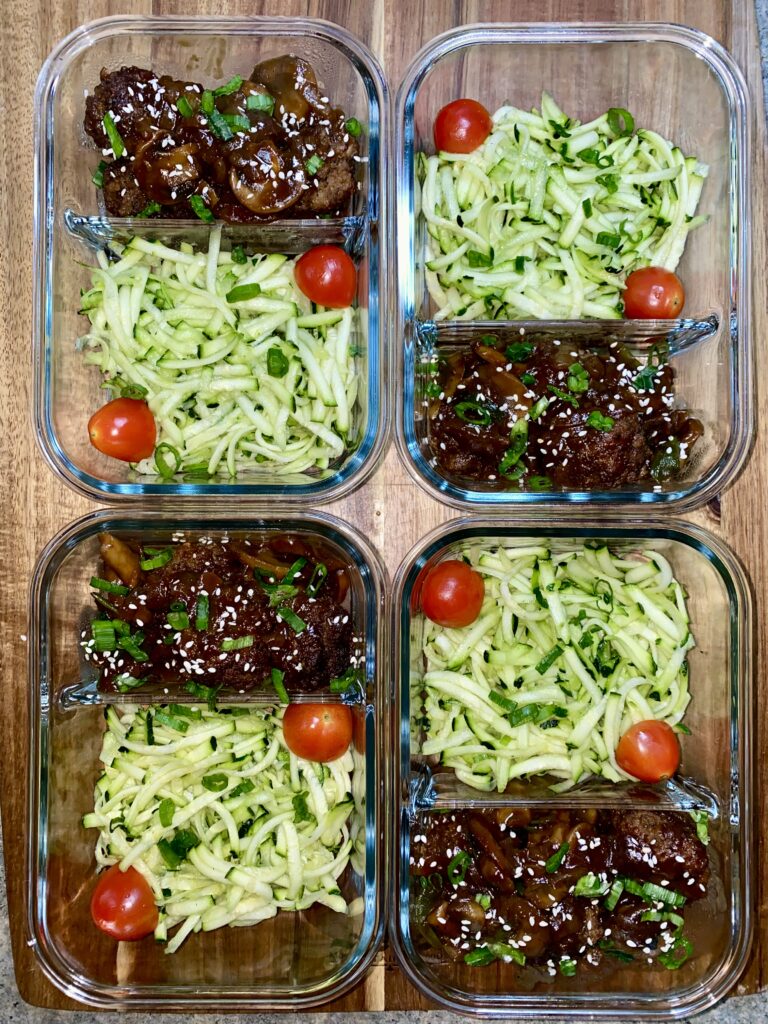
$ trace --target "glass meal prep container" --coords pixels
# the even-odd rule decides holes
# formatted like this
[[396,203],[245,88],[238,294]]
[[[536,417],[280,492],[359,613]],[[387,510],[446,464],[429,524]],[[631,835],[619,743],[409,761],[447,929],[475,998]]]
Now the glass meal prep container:
[[[121,514],[102,511],[75,521],[50,542],[40,556],[31,590],[30,657],[30,756],[28,876],[28,929],[42,969],[53,984],[77,1001],[99,1008],[218,1009],[307,1009],[335,998],[360,981],[381,940],[384,922],[386,803],[384,736],[388,727],[387,688],[384,675],[385,571],[375,551],[352,529],[324,513],[266,517],[183,515],[165,517],[143,512]],[[225,927],[190,935],[172,956],[152,938],[121,945],[95,928],[88,910],[96,876],[94,853],[97,831],[81,827],[82,816],[92,810],[106,710],[111,704],[194,703],[195,698],[153,683],[125,694],[99,694],[94,670],[83,658],[79,647],[81,631],[95,615],[88,582],[99,567],[99,536],[104,530],[119,538],[162,545],[180,539],[293,536],[306,539],[348,568],[349,591],[345,600],[365,663],[364,684],[355,698],[329,693],[296,699],[352,702],[356,723],[352,750],[355,805],[350,821],[365,840],[355,846],[357,859],[338,880],[349,900],[358,899],[363,909],[352,917],[317,903],[305,911],[285,912],[251,927]],[[219,707],[276,704],[275,695],[230,694],[219,696]]]
[[[731,480],[748,453],[752,430],[750,350],[749,238],[750,102],[741,72],[727,52],[714,39],[687,27],[658,24],[572,24],[463,26],[436,37],[416,55],[400,87],[396,108],[396,222],[398,327],[397,438],[400,453],[413,478],[435,497],[457,507],[474,506],[489,511],[519,504],[594,502],[627,506],[650,502],[682,509],[705,503]],[[492,321],[434,320],[435,307],[426,288],[424,257],[427,226],[420,210],[421,187],[416,168],[418,153],[434,153],[433,124],[437,112],[450,101],[465,96],[479,100],[491,113],[507,102],[523,110],[538,109],[545,90],[567,115],[585,123],[613,106],[629,109],[638,128],[651,128],[709,167],[698,209],[709,221],[689,234],[678,273],[686,289],[685,319],[673,321]],[[614,490],[500,490],[498,484],[453,476],[439,466],[430,443],[430,372],[436,356],[453,354],[489,333],[507,342],[518,341],[521,330],[530,339],[580,339],[589,344],[623,343],[644,363],[654,345],[667,340],[676,378],[677,405],[683,404],[703,423],[704,433],[682,475],[657,485],[652,478]],[[660,79],[666,83],[663,95],[651,85]]]
[[[395,746],[393,789],[397,802],[392,851],[393,867],[391,937],[402,968],[420,991],[446,1008],[480,1016],[565,1016],[577,1018],[665,1019],[687,1017],[717,1002],[738,979],[750,947],[754,879],[751,672],[751,596],[745,574],[727,547],[702,528],[678,521],[650,524],[632,520],[620,525],[575,522],[554,527],[531,521],[512,526],[497,520],[461,520],[445,524],[420,541],[402,564],[394,581],[393,651],[398,735]],[[564,792],[553,792],[544,777],[509,784],[504,793],[480,791],[459,781],[451,769],[421,752],[425,731],[421,702],[424,656],[422,651],[423,613],[410,610],[418,603],[417,579],[438,563],[498,544],[517,548],[545,543],[553,552],[598,539],[618,553],[653,549],[665,556],[686,592],[695,646],[688,654],[691,701],[683,721],[692,735],[682,735],[683,773],[665,784],[615,783],[594,778]],[[418,901],[410,881],[412,847],[435,814],[448,811],[501,807],[545,812],[563,809],[630,810],[705,810],[709,815],[711,873],[707,896],[685,909],[685,930],[693,940],[694,956],[675,971],[655,965],[614,963],[608,955],[595,971],[581,964],[572,976],[498,961],[488,966],[471,966],[447,956],[433,933],[433,943],[420,932]]]
[[[54,471],[76,490],[97,499],[193,497],[212,495],[281,499],[292,504],[315,504],[337,498],[362,482],[374,468],[385,446],[388,416],[386,356],[379,296],[385,293],[387,237],[379,228],[386,219],[386,85],[378,64],[368,49],[345,29],[314,19],[147,17],[122,16],[103,19],[80,27],[57,46],[41,70],[36,93],[35,263],[34,338],[36,436],[42,452]],[[83,129],[86,97],[98,83],[100,71],[132,64],[214,87],[248,74],[257,61],[290,53],[308,59],[331,101],[362,124],[356,168],[358,189],[347,216],[223,225],[222,251],[241,244],[247,252],[297,255],[318,244],[343,245],[357,264],[358,279],[351,349],[360,383],[342,455],[331,460],[327,468],[282,475],[271,469],[248,468],[232,479],[226,470],[210,479],[195,473],[171,478],[138,474],[127,464],[103,455],[88,443],[87,418],[106,401],[99,370],[86,364],[74,344],[88,329],[88,321],[78,313],[81,291],[90,287],[90,271],[100,250],[110,254],[109,240],[127,241],[132,236],[173,244],[189,241],[205,252],[211,227],[190,213],[191,220],[109,218],[91,178],[102,155]]]

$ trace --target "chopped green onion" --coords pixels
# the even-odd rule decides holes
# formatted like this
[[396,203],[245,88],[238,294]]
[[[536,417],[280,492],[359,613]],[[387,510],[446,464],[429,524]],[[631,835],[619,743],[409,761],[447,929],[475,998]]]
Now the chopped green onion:
[[186,95],[180,95],[176,103],[176,107],[182,117],[187,118],[194,116],[194,108]]
[[235,303],[249,300],[258,296],[261,292],[261,286],[257,283],[250,283],[252,284],[239,285],[231,289],[226,295],[226,300],[230,303]]
[[246,264],[248,259],[243,246],[241,245],[236,245],[232,248],[231,255],[233,263],[241,265]]
[[624,891],[624,882],[621,878],[617,878],[612,883],[604,904],[607,910],[613,911],[618,903]]
[[622,962],[632,962],[634,959],[633,955],[625,951],[612,946],[608,940],[600,940],[597,945],[602,950],[607,954]]
[[593,410],[588,416],[586,422],[587,426],[603,432],[609,432],[613,429],[615,422],[612,417],[604,415],[597,410]]
[[354,684],[360,682],[360,671],[350,666],[341,676],[330,680],[329,685],[330,692],[335,693],[341,693],[345,692]]
[[579,402],[576,398],[559,388],[553,385],[549,385],[548,390],[554,394],[560,399],[570,404],[575,408],[579,408]]
[[95,650],[101,652],[114,650],[116,643],[116,634],[113,620],[98,619],[94,619],[91,624],[91,630]]
[[115,678],[115,684],[118,692],[127,692],[143,685],[147,680],[135,677],[129,673],[122,673]]
[[659,962],[668,970],[677,970],[689,959],[693,952],[693,947],[690,941],[683,934],[678,934],[672,947],[668,950],[659,954],[658,957]]
[[683,917],[673,912],[661,912],[653,910],[649,910],[642,914],[640,920],[643,922],[667,922],[671,923],[677,928],[682,928],[684,924]]
[[312,597],[316,596],[328,576],[328,568],[322,563],[316,564],[311,578],[306,588],[307,594]]
[[[684,905],[687,901],[685,896],[667,887],[662,886],[649,882],[644,882],[641,887],[641,892],[636,894],[640,895],[649,902],[662,902],[671,906],[680,907]],[[626,887],[630,892],[630,882],[626,882]]]
[[141,219],[145,219],[161,211],[162,207],[161,204],[155,201],[150,201],[135,217]]
[[245,635],[245,636],[234,638],[227,638],[223,640],[220,646],[221,651],[225,652],[241,650],[252,647],[255,639],[253,635]]
[[173,849],[169,841],[165,839],[160,839],[157,844],[157,848],[162,858],[166,865],[170,870],[174,870],[179,867],[182,862],[183,858],[177,855]]
[[618,191],[619,185],[619,179],[618,175],[610,174],[598,175],[595,179],[597,183],[603,186],[609,194],[614,194]]
[[472,861],[469,853],[460,849],[451,859],[447,867],[447,876],[450,883],[456,887],[464,880],[467,869]]
[[511,363],[524,362],[529,360],[534,351],[534,343],[527,341],[523,341],[509,344],[504,351]]
[[101,160],[98,165],[92,176],[92,183],[98,188],[102,188],[104,181],[104,172],[108,165],[106,161]]
[[248,779],[243,779],[229,794],[230,799],[245,795],[253,791],[255,787],[253,782]]
[[125,144],[117,128],[113,116],[108,110],[103,117],[102,123],[113,153],[116,158],[120,158],[125,152]]
[[223,117],[224,122],[234,131],[249,131],[251,128],[251,122],[245,115],[237,114],[224,114]]
[[602,169],[615,165],[612,157],[597,150],[592,148],[588,148],[580,151],[578,157],[585,163],[596,166]]
[[284,605],[281,605],[276,608],[276,614],[292,628],[296,634],[302,633],[307,627],[306,622],[299,617],[292,609]]
[[189,628],[190,622],[189,617],[186,611],[183,612],[177,611],[175,612],[170,612],[167,616],[167,622],[174,631],[180,631]]
[[622,240],[619,234],[608,232],[599,232],[595,240],[598,245],[602,245],[615,250],[620,245]]
[[240,76],[234,76],[225,84],[213,90],[214,96],[228,96],[238,91],[241,87],[243,83],[243,78]]
[[176,805],[172,799],[168,798],[164,798],[159,805],[159,817],[161,825],[165,828],[167,828],[171,826],[175,812]]
[[655,390],[656,377],[659,368],[648,365],[640,370],[632,380],[631,385],[636,391],[651,391]]
[[489,893],[480,893],[475,896],[475,902],[479,905],[485,910],[489,909],[491,905],[491,897]]
[[[173,552],[170,547],[153,554],[151,558],[140,560],[140,568],[145,571],[149,571],[163,567],[169,563],[173,557]],[[145,549],[146,552],[152,553],[156,549]]]
[[529,415],[530,420],[535,421],[539,418],[548,407],[550,399],[546,397],[540,397],[530,410]]
[[199,683],[194,680],[188,680],[184,685],[184,689],[193,696],[206,700],[209,710],[214,711],[216,708],[216,698],[221,687],[209,687]]
[[125,652],[137,662],[144,662],[149,660],[149,656],[144,652],[140,645],[143,639],[143,634],[138,633],[132,636],[130,635],[125,635],[118,637],[117,644],[118,648],[127,651]]
[[[178,450],[172,445],[167,442],[163,442],[155,447],[154,458],[154,462],[160,476],[164,479],[171,479],[178,471],[182,463],[182,458]],[[173,458],[173,466],[165,457],[166,452]]]
[[501,475],[506,476],[512,468],[516,466],[526,449],[528,441],[528,424],[525,419],[521,418],[515,422],[510,432],[510,445],[501,460],[498,469]]
[[570,977],[575,976],[577,969],[577,964],[575,960],[571,959],[565,959],[560,961],[558,966],[560,972],[563,976]]
[[553,487],[553,481],[547,476],[542,476],[534,475],[528,478],[528,486],[533,491],[538,491],[551,490]]
[[610,131],[617,137],[628,137],[632,135],[634,131],[635,123],[633,116],[626,109],[622,108],[612,107],[607,112],[607,118]]
[[349,117],[345,122],[344,126],[347,133],[353,137],[359,137],[362,131],[362,126],[360,121],[353,117]]
[[652,477],[658,482],[662,482],[671,478],[679,471],[681,450],[679,441],[676,437],[673,441],[668,441],[654,455],[651,461],[650,472]]
[[204,90],[201,99],[201,107],[202,111],[206,116],[210,115],[215,108],[215,101],[213,92],[209,90]]
[[201,631],[207,630],[209,622],[209,596],[204,594],[199,594],[196,601],[195,624],[196,630]]
[[284,683],[284,672],[276,668],[271,668],[271,682],[279,699],[282,704],[286,704],[290,703],[290,697]]
[[305,168],[310,175],[315,175],[320,169],[324,163],[323,159],[316,154],[314,154],[305,162]]
[[274,109],[275,101],[271,95],[264,93],[250,93],[246,100],[246,106],[248,110],[255,110],[264,111],[271,115]]
[[472,425],[485,426],[491,425],[492,417],[490,411],[479,403],[475,401],[468,400],[457,403],[453,408],[457,416],[462,420]]
[[212,223],[215,219],[213,214],[205,202],[202,196],[194,195],[189,198],[189,203],[193,211],[199,219],[207,223]]
[[526,963],[526,958],[523,952],[515,947],[503,942],[489,942],[487,948],[493,955],[497,959],[506,960],[510,960],[522,966]]
[[465,954],[464,961],[468,966],[485,966],[495,961],[497,957],[486,947],[480,947]]
[[563,654],[563,647],[557,644],[539,661],[535,667],[537,672],[542,675],[548,671]]
[[608,890],[608,882],[591,872],[579,878],[573,890],[573,895],[581,897],[596,897],[605,894]]
[[299,557],[292,563],[287,572],[281,581],[283,585],[292,584],[294,580],[301,572],[307,564],[307,559],[304,557]]
[[289,360],[279,347],[273,346],[267,351],[267,371],[270,376],[278,378],[283,377],[288,371],[290,365]]
[[90,586],[95,589],[116,595],[125,596],[130,593],[130,588],[121,584],[116,583],[94,576],[90,580]]
[[201,782],[204,788],[211,792],[221,792],[227,788],[227,776],[223,773],[216,773],[202,777]]
[[708,845],[710,840],[709,833],[709,814],[705,811],[698,812],[692,811],[691,816],[696,824],[697,837],[704,846]]
[[589,389],[590,381],[589,375],[586,369],[579,363],[574,363],[569,366],[568,372],[567,385],[570,391],[576,393],[581,393]]
[[568,842],[563,842],[555,853],[546,860],[545,865],[545,870],[547,874],[553,874],[559,869],[569,850],[569,846]]

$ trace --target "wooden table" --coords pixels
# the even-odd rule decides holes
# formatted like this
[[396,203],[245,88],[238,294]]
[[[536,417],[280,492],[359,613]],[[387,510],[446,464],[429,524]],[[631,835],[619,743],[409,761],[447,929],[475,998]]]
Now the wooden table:
[[[83,21],[115,13],[194,14],[281,14],[322,17],[343,24],[369,44],[381,60],[391,83],[396,85],[415,51],[432,36],[454,25],[479,21],[573,20],[664,21],[685,23],[706,31],[730,49],[747,76],[754,103],[756,135],[752,215],[755,267],[752,334],[757,372],[757,425],[766,406],[760,371],[768,358],[765,214],[765,132],[757,32],[752,0],[491,0],[407,0],[280,0],[230,0],[226,3],[162,0],[128,5],[95,0],[29,0],[8,14],[0,40],[0,98],[4,135],[0,158],[5,183],[0,192],[0,218],[3,260],[0,275],[0,435],[3,440],[3,500],[0,555],[5,581],[0,591],[2,671],[0,675],[0,762],[3,771],[2,814],[11,930],[17,983],[22,997],[34,1005],[62,1009],[75,1007],[44,979],[25,940],[24,848],[27,717],[25,696],[27,587],[37,552],[60,527],[93,507],[54,478],[34,445],[31,423],[31,371],[32,117],[34,85],[41,63],[56,42]],[[413,542],[456,513],[427,497],[409,478],[392,449],[377,474],[361,491],[329,508],[356,525],[381,549],[391,574]],[[768,434],[760,429],[751,459],[738,481],[718,500],[690,517],[726,539],[747,565],[758,597],[757,637],[765,636],[768,602],[761,600],[767,578],[768,518],[764,513],[768,482]],[[768,865],[765,837],[768,767],[767,714],[762,712],[758,736],[760,844],[756,862],[760,871],[758,937],[738,992],[756,992],[768,982]],[[429,1006],[404,980],[385,950],[364,983],[330,1008],[349,1011],[420,1008]],[[758,658],[757,694],[768,688],[768,666]]]

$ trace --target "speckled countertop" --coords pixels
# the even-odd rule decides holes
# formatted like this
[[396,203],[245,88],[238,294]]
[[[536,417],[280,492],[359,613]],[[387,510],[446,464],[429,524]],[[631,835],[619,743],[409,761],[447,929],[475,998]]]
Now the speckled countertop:
[[[4,865],[0,854],[0,1024],[115,1024],[116,1019],[131,1024],[152,1024],[157,1013],[121,1014],[119,1018],[113,1013],[47,1011],[28,1006],[21,999],[15,984],[8,921]],[[716,1008],[695,1018],[697,1024],[758,1024],[768,1020],[768,990],[760,995],[727,999]],[[391,1012],[361,1013],[354,1016],[354,1021],[363,1020],[375,1024],[432,1024],[461,1024],[468,1019],[446,1011],[433,1011],[428,1013]],[[192,1024],[285,1024],[285,1014],[261,1014],[213,1015],[176,1015],[174,1019]],[[755,0],[761,48],[764,96],[768,110],[768,0]],[[345,1024],[353,1019],[351,1015],[316,1012],[302,1015],[302,1024]],[[516,1016],[514,1024],[530,1024],[525,1019]]]

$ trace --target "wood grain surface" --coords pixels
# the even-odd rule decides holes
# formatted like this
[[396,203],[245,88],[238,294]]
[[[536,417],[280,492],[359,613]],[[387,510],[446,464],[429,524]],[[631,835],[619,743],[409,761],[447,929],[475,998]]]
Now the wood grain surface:
[[[28,0],[8,13],[0,38],[0,122],[5,130],[0,155],[0,236],[3,256],[0,265],[0,435],[3,447],[0,559],[4,579],[0,592],[1,721],[2,814],[10,916],[16,976],[22,998],[41,1007],[71,1008],[75,1005],[45,981],[25,940],[24,848],[27,729],[25,687],[36,682],[26,680],[27,586],[38,551],[60,527],[94,507],[54,478],[34,444],[31,422],[31,374],[32,118],[34,85],[40,66],[54,44],[83,21],[115,13],[285,15],[322,17],[342,24],[362,38],[380,58],[393,90],[416,50],[433,35],[455,25],[479,21],[640,20],[679,22],[703,29],[729,48],[747,75],[755,111],[752,220],[754,278],[752,335],[757,371],[757,424],[761,428],[766,399],[760,372],[768,356],[768,323],[766,319],[765,137],[758,43],[752,0],[525,0],[481,2],[434,0],[252,0],[114,3],[97,0]],[[363,489],[329,509],[354,524],[379,547],[392,574],[408,549],[425,533],[456,513],[430,499],[413,483],[391,448],[379,471]],[[768,518],[765,511],[768,435],[760,428],[750,460],[738,481],[717,502],[691,516],[728,541],[748,568],[758,600],[756,634],[761,642],[766,630],[766,603],[762,600],[768,562]],[[768,714],[762,708],[758,736],[760,841],[756,862],[761,873],[757,919],[759,934],[738,992],[755,992],[768,982],[768,859],[765,848]],[[420,1008],[429,1006],[404,982],[388,951],[382,951],[364,984],[329,1008],[349,1011]],[[757,695],[768,687],[768,667],[758,658]]]

